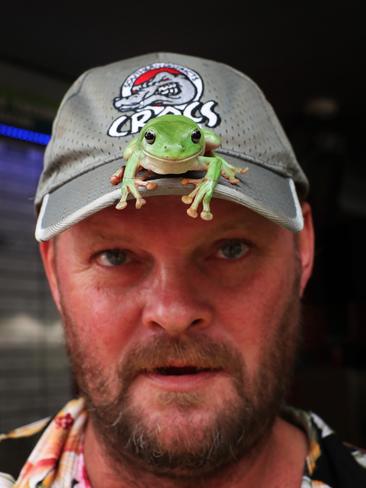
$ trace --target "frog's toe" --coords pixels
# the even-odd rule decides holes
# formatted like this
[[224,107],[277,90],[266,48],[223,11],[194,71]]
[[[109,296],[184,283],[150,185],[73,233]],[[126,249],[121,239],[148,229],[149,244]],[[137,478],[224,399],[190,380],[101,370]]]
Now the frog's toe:
[[181,199],[183,203],[187,204],[191,204],[193,200],[193,197],[189,195],[183,195]]
[[142,206],[146,204],[146,200],[142,198],[140,198],[136,199],[136,201],[135,205],[136,209],[138,209],[142,208]]
[[110,183],[113,185],[117,185],[120,181],[120,180],[116,175],[112,175],[110,178]]
[[157,183],[153,182],[147,182],[146,186],[147,190],[152,190],[156,188],[157,188],[158,184],[157,186]]
[[123,171],[124,173],[124,168],[120,168],[110,177],[110,181],[112,185],[116,185],[120,183],[122,181]]
[[209,221],[213,219],[213,214],[209,211],[207,211],[203,210],[200,215],[200,217],[204,220]]
[[127,206],[127,202],[125,201],[119,201],[115,207],[115,208],[119,210],[123,209]]
[[187,209],[187,212],[188,216],[192,217],[193,218],[197,218],[198,214],[197,210],[190,207],[190,208]]

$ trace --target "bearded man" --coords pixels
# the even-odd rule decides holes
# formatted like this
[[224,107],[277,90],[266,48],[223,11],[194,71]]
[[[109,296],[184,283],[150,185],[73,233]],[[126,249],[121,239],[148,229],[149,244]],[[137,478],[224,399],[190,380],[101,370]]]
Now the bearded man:
[[[365,454],[340,442],[328,426],[315,414],[291,408],[285,401],[300,340],[300,301],[312,271],[314,238],[310,205],[306,201],[308,182],[275,113],[254,81],[227,65],[182,54],[153,53],[89,70],[72,85],[58,110],[35,200],[38,216],[36,235],[53,297],[62,318],[72,368],[81,396],[69,402],[56,416],[13,431],[0,441],[0,486],[103,488],[153,487],[166,488],[198,486],[220,488],[270,487],[293,488],[304,487],[357,488],[366,487]],[[177,164],[187,160],[186,149],[206,137],[207,141],[183,180]],[[188,118],[195,128],[184,136],[179,122]],[[222,165],[217,183],[210,173],[211,164]],[[159,152],[152,156],[148,146],[160,140]],[[121,195],[115,184],[122,182],[122,202],[114,208]],[[172,172],[160,170],[173,161]],[[197,186],[187,197],[188,184]],[[185,156],[172,156],[174,147]],[[212,133],[222,136],[220,145]],[[202,189],[209,184],[212,195]],[[134,172],[129,164],[136,158]],[[169,159],[161,151],[170,151]],[[185,203],[192,204],[187,213]]]

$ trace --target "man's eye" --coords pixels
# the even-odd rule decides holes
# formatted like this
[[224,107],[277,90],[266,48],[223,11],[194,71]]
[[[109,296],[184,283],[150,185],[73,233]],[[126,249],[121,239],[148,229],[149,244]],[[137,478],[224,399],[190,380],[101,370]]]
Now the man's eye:
[[119,266],[128,263],[128,255],[127,251],[123,250],[115,249],[103,251],[98,254],[96,259],[98,263],[103,266],[110,267]]
[[229,260],[233,260],[238,259],[245,255],[249,250],[249,245],[244,242],[240,240],[235,240],[226,242],[220,246],[217,252],[218,257]]

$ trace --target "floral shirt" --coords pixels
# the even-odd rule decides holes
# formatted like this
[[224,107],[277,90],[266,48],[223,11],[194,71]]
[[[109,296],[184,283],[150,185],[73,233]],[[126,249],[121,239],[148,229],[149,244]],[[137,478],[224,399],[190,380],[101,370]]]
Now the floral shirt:
[[[83,438],[87,415],[84,399],[73,399],[53,418],[39,421],[17,429],[5,435],[0,435],[0,488],[92,488],[86,472],[83,454]],[[309,449],[304,468],[301,488],[366,488],[366,451],[361,450],[340,442],[332,430],[314,413],[286,407],[283,412],[283,418],[304,430],[309,440]],[[13,461],[22,449],[18,447],[33,438],[29,453],[17,468]]]

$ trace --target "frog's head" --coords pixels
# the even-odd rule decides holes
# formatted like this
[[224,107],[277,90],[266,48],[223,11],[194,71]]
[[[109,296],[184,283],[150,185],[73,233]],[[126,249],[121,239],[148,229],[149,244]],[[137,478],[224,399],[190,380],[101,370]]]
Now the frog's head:
[[140,144],[144,152],[148,155],[160,159],[177,161],[191,158],[203,153],[205,146],[205,131],[198,126],[194,121],[189,118],[182,115],[165,115],[154,119],[145,125],[140,134]]

